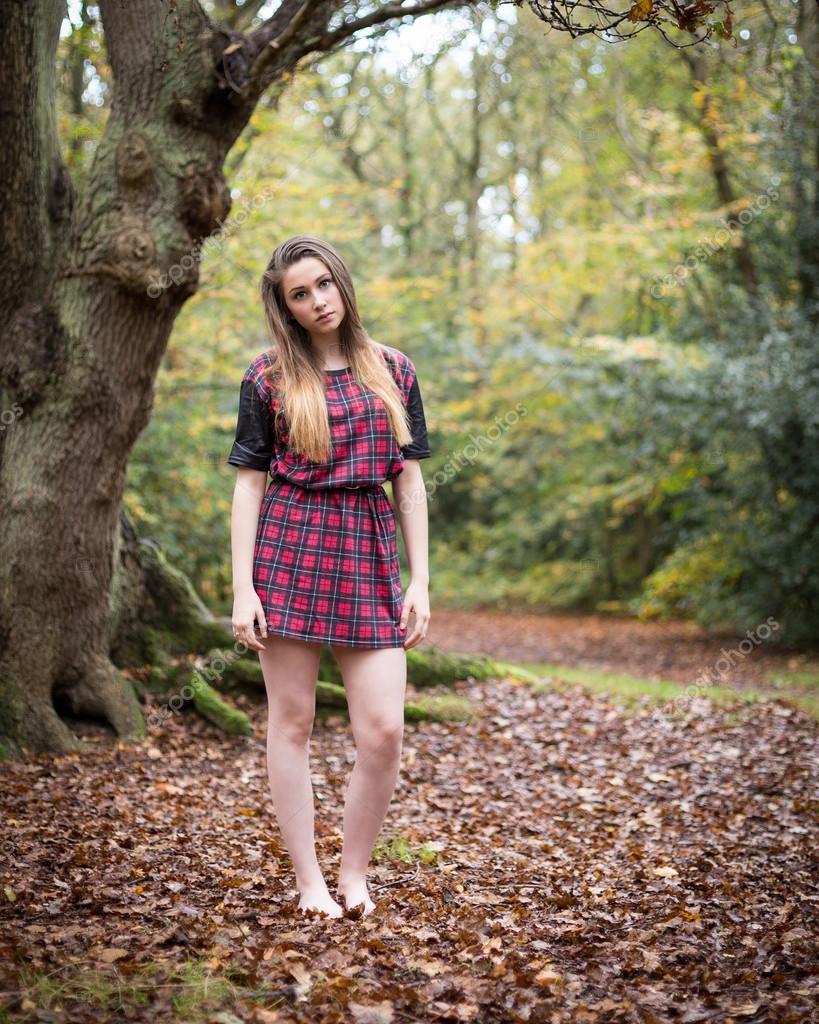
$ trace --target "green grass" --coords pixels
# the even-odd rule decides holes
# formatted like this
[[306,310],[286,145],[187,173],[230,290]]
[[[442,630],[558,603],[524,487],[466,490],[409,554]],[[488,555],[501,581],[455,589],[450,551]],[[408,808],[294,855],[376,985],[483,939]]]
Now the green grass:
[[379,837],[376,841],[372,855],[373,861],[399,861],[410,864],[420,860],[425,863],[433,863],[438,855],[438,851],[434,846],[427,843],[414,843],[402,836],[396,836],[388,840]]
[[183,1024],[208,1024],[217,1012],[228,1010],[240,1000],[251,999],[258,1004],[274,1007],[282,1002],[273,992],[256,992],[235,983],[231,978],[232,970],[226,966],[221,974],[214,973],[203,960],[194,960],[178,966],[165,968],[155,964],[141,965],[134,973],[126,974],[113,965],[109,967],[72,964],[61,970],[47,972],[22,969],[18,981],[22,1005],[8,1003],[0,1009],[0,1024],[12,1020],[32,1023],[51,1018],[52,1014],[83,1009],[106,1013],[113,1019],[126,1008],[147,1010],[149,1017],[151,1004],[160,996],[165,1006],[170,1001],[174,1011],[173,1021]]
[[819,664],[806,664],[797,670],[791,671],[777,669],[767,672],[765,678],[767,685],[776,690],[787,689],[800,689],[819,692]]
[[[553,663],[523,663],[519,666],[538,676],[546,677],[541,687],[562,689],[579,686],[589,692],[609,696],[620,704],[626,714],[636,711],[642,706],[641,701],[646,700],[651,704],[659,706],[680,697],[685,698],[688,684],[664,679],[653,679],[608,671],[564,666]],[[785,674],[795,678],[787,695],[783,694],[784,684],[775,689],[773,682],[767,680],[765,687],[759,689],[751,688],[735,689],[720,686],[696,687],[696,695],[710,698],[720,706],[727,707],[736,704],[778,699],[792,704],[819,722],[819,700],[810,693],[797,693],[796,677],[805,677],[811,688],[819,688],[819,672],[803,672]]]

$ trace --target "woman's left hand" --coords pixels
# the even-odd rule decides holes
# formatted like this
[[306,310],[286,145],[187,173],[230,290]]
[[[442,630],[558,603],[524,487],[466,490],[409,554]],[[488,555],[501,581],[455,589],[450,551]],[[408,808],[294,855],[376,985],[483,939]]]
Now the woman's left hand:
[[405,596],[399,625],[402,630],[406,630],[411,610],[415,615],[415,621],[412,631],[406,639],[403,646],[405,650],[414,647],[426,637],[428,627],[431,616],[428,589],[428,585],[413,580],[408,586]]

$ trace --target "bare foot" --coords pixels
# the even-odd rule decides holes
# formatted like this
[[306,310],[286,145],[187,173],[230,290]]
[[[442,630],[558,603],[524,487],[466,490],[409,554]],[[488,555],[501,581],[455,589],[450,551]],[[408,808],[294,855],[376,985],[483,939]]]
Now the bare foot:
[[322,888],[306,889],[301,895],[297,909],[302,917],[325,916],[331,918],[340,918],[344,916],[344,909],[332,898],[326,886]]
[[339,881],[338,892],[345,906],[346,915],[356,918],[369,916],[376,908],[376,904],[371,899],[367,890],[366,879],[360,878],[344,882]]

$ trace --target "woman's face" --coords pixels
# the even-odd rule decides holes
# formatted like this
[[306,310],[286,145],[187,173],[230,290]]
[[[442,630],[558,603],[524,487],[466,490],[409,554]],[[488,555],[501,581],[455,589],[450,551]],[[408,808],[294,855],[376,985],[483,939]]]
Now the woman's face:
[[287,268],[282,279],[282,293],[288,309],[297,322],[312,335],[331,336],[337,331],[346,313],[344,302],[331,272],[322,261],[314,257],[305,257]]

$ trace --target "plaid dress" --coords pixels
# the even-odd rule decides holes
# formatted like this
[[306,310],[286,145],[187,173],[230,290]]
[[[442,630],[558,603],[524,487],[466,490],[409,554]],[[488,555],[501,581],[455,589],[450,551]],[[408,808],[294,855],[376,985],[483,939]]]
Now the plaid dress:
[[264,609],[268,633],[331,645],[374,648],[403,646],[407,633],[398,629],[403,605],[394,510],[382,485],[401,474],[405,460],[431,457],[422,402],[413,362],[397,349],[380,345],[409,413],[413,440],[401,448],[395,441],[383,402],[354,379],[351,368],[326,371],[326,397],[333,449],[330,462],[316,463],[288,448],[288,426],[273,387],[262,375],[271,362],[270,352],[260,353],[248,367],[242,379],[236,437],[227,463],[269,472],[272,478],[261,504],[254,552],[253,583]]

